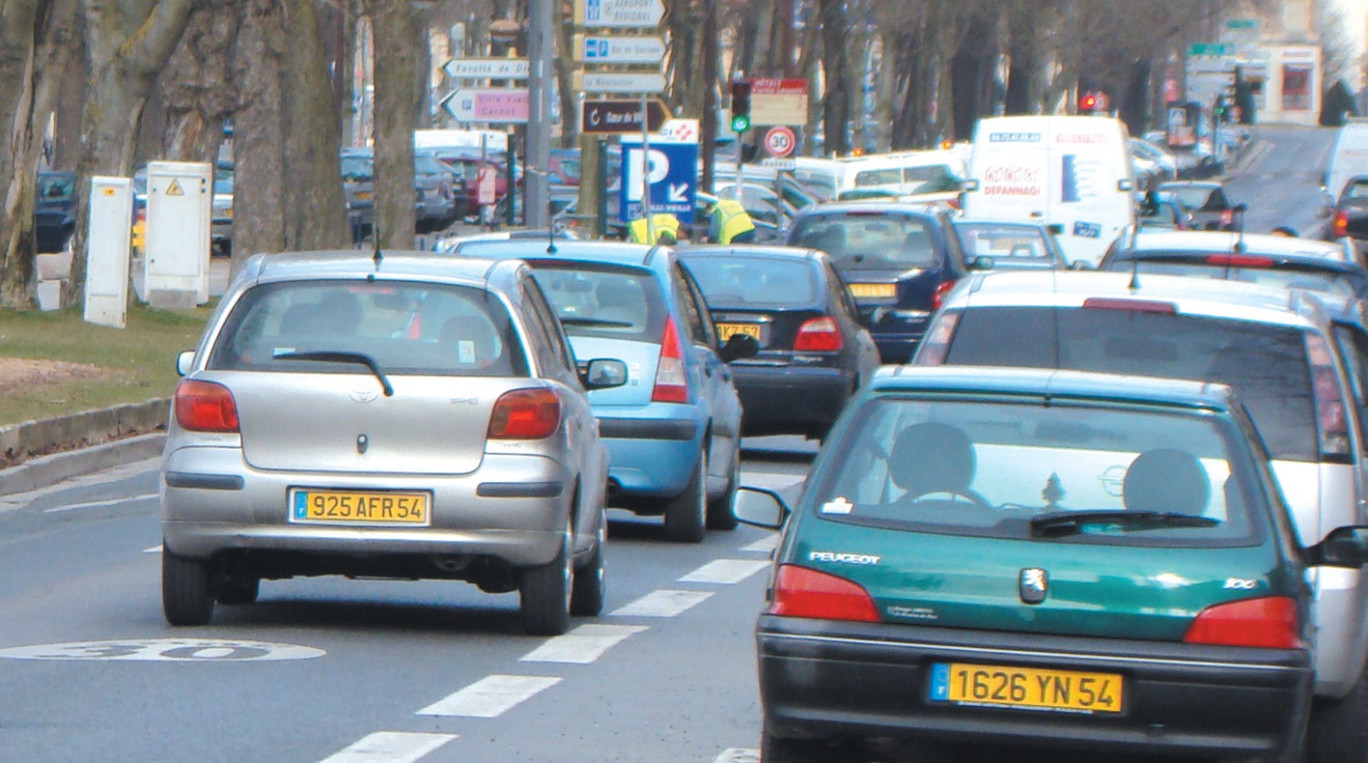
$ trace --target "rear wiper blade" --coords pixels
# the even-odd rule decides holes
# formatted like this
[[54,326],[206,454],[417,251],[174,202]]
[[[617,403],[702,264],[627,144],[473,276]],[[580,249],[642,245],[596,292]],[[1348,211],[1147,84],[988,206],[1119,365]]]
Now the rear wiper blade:
[[356,363],[364,365],[374,374],[381,384],[386,397],[391,397],[394,393],[392,386],[374,358],[366,354],[353,352],[337,351],[313,351],[311,352],[285,353],[275,355],[273,359],[330,362]]
[[1094,510],[1090,511],[1062,511],[1038,515],[1030,520],[1031,537],[1060,537],[1081,533],[1084,526],[1092,524],[1116,524],[1127,530],[1143,530],[1161,528],[1213,527],[1222,523],[1218,520],[1207,517],[1175,512],[1119,510]]
[[601,327],[605,326],[610,327],[632,327],[634,323],[626,321],[611,320],[581,317],[570,317],[561,315],[560,318],[561,324],[568,325],[592,327],[597,326]]

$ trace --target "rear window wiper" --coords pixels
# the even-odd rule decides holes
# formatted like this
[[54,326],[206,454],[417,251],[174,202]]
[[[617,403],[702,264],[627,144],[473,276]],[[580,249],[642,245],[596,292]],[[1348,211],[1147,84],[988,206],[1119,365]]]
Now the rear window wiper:
[[1030,520],[1031,537],[1060,537],[1082,533],[1085,526],[1095,524],[1111,524],[1120,526],[1124,530],[1144,530],[1162,528],[1179,528],[1210,527],[1221,525],[1220,521],[1212,518],[1176,512],[1121,510],[1094,510],[1090,511],[1061,511],[1038,515]]
[[274,355],[274,359],[328,362],[355,363],[364,365],[374,374],[381,384],[386,397],[391,397],[394,393],[392,386],[374,358],[366,354],[353,352],[337,351],[313,351],[311,352],[293,352]]
[[559,317],[562,324],[567,325],[590,327],[620,327],[625,328],[634,326],[635,324],[627,321],[611,320],[581,317],[569,317],[563,315]]

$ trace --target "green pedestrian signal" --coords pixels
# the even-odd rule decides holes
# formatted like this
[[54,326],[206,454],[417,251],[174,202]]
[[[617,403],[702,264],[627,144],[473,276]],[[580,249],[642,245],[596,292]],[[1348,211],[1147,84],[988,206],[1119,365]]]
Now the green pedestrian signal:
[[751,124],[749,115],[736,115],[732,117],[731,124],[732,131],[739,134],[746,131],[750,128]]

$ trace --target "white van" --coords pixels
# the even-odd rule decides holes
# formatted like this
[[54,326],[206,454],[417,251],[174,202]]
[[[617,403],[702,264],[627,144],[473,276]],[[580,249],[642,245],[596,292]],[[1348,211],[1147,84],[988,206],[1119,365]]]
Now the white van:
[[485,150],[491,153],[506,153],[508,145],[508,133],[494,130],[462,129],[419,129],[414,132],[414,148],[456,148],[469,149],[478,154],[483,139]]
[[844,165],[840,180],[839,200],[854,200],[875,196],[906,196],[933,193],[958,192],[966,171],[960,156],[950,150],[927,150],[889,153],[838,160]]
[[1084,262],[1096,266],[1120,231],[1135,223],[1135,182],[1124,123],[1112,118],[1097,116],[1012,116],[981,119],[976,125],[968,172],[968,181],[961,203],[964,219],[983,221],[1025,221],[1053,225],[1068,262]]
[[1331,154],[1322,190],[1328,196],[1328,204],[1332,206],[1339,198],[1347,182],[1353,177],[1368,175],[1368,118],[1351,118],[1339,129]]

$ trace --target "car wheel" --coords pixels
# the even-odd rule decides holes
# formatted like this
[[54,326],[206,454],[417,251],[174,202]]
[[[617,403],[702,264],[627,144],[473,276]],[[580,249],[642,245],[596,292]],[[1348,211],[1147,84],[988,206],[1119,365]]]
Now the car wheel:
[[821,742],[812,740],[783,738],[771,735],[766,727],[762,732],[760,759],[764,763],[818,763],[826,759],[823,754],[825,750]]
[[740,456],[739,452],[734,455],[726,489],[723,494],[716,499],[709,502],[707,512],[706,525],[707,529],[727,531],[734,530],[738,523],[733,510],[733,506],[736,494],[740,484]]
[[568,523],[557,556],[546,565],[525,569],[522,574],[520,585],[521,618],[525,630],[532,635],[561,635],[568,630],[571,601],[573,570],[573,535],[572,528]]
[[215,595],[217,602],[224,605],[249,605],[256,602],[259,594],[259,578],[253,577],[235,577],[222,582],[217,588]]
[[1364,723],[1368,715],[1368,671],[1364,672],[1348,695],[1340,699],[1316,698],[1313,702],[1306,738],[1306,763],[1350,763],[1354,761],[1368,761],[1368,726]]
[[607,518],[605,509],[600,509],[599,521],[596,540],[593,551],[588,562],[574,572],[573,576],[570,615],[592,617],[600,614],[604,605],[606,588],[604,553],[607,537]]
[[163,547],[162,562],[162,595],[165,620],[173,626],[190,626],[205,625],[210,621],[214,607],[210,566],[208,562],[178,556]]
[[664,533],[667,540],[684,543],[700,543],[704,537],[708,507],[706,486],[707,464],[707,453],[704,449],[700,454],[694,471],[684,491],[667,503],[664,515]]

